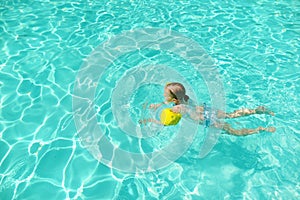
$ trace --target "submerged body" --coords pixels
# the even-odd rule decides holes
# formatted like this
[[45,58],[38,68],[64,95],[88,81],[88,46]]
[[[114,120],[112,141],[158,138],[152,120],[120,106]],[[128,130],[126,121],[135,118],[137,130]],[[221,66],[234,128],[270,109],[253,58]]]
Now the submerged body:
[[[255,109],[251,109],[245,108],[237,110],[231,113],[227,113],[223,111],[219,110],[213,110],[206,106],[206,103],[202,106],[195,106],[186,94],[184,86],[180,83],[167,83],[164,89],[164,93],[165,101],[159,104],[151,104],[149,109],[156,109],[164,105],[173,103],[175,105],[171,108],[171,112],[178,113],[183,116],[186,116],[193,120],[206,126],[206,127],[211,126],[225,131],[229,134],[242,136],[247,135],[258,133],[261,131],[273,132],[277,131],[275,127],[259,127],[252,129],[236,129],[232,128],[230,124],[221,122],[217,119],[222,119],[235,118],[257,114],[265,114],[274,115],[274,113],[262,106],[260,106]],[[151,119],[144,119],[139,122],[144,123],[151,122],[163,124],[159,120]],[[168,124],[171,125],[176,125],[174,124]]]

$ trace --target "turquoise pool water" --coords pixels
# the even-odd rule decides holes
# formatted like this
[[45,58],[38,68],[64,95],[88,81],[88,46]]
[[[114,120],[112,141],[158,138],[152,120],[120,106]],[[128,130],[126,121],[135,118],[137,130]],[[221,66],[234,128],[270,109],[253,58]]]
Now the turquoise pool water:
[[[6,1],[0,3],[0,96],[0,199],[162,199],[299,199],[300,193],[300,158],[300,102],[299,98],[300,86],[300,68],[299,64],[300,46],[300,2],[291,0],[273,1],[187,1],[183,2],[143,1],[54,1]],[[198,157],[205,131],[200,127],[196,134],[192,144],[176,161],[161,169],[146,173],[130,173],[113,169],[98,161],[82,142],[82,138],[74,121],[74,108],[72,107],[75,81],[84,62],[97,47],[112,38],[130,30],[136,30],[145,28],[159,28],[175,31],[197,42],[214,61],[223,81],[226,103],[226,110],[230,112],[241,107],[253,108],[263,104],[277,113],[275,117],[264,115],[257,115],[228,121],[238,128],[265,126],[275,126],[278,130],[274,133],[264,133],[243,137],[221,134],[212,150],[203,159]],[[163,147],[175,136],[169,134],[177,131],[175,127],[169,127],[161,131],[158,136],[139,140],[127,134],[121,134],[112,109],[111,98],[118,81],[137,66],[155,66],[162,65],[180,72],[193,91],[197,91],[196,97],[202,102],[211,101],[205,83],[196,70],[191,70],[189,62],[160,50],[141,49],[127,55],[123,55],[113,62],[113,66],[104,70],[104,75],[99,81],[95,96],[95,107],[99,126],[114,145],[132,152],[140,152],[142,145],[144,151],[149,152]],[[146,84],[135,90],[131,97],[128,107],[130,118],[137,120],[144,113],[141,108],[143,104],[162,100],[163,81],[158,84]],[[149,75],[149,80],[155,79]]]

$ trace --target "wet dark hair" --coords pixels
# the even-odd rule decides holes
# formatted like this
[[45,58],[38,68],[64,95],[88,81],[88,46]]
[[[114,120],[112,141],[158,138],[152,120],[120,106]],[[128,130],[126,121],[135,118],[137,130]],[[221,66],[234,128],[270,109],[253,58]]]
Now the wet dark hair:
[[169,90],[171,95],[172,95],[172,97],[179,101],[188,101],[189,97],[190,96],[186,95],[186,91],[184,86],[180,83],[176,82],[170,82],[172,83],[167,83],[165,87]]

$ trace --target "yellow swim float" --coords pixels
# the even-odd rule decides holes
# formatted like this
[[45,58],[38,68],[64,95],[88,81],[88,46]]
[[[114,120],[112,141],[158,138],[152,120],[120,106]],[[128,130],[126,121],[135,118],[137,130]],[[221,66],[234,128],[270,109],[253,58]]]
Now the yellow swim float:
[[176,113],[171,110],[171,108],[166,108],[164,109],[163,109],[160,115],[160,121],[163,125],[167,126],[171,125],[175,125],[179,122],[181,118],[181,114],[180,113]]

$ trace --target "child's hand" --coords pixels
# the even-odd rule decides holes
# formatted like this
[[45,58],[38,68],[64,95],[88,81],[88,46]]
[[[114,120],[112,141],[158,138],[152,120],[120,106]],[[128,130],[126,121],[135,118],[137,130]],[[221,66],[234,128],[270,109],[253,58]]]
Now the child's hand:
[[144,125],[146,125],[147,121],[147,119],[141,119],[137,122],[139,122],[139,124]]
[[162,105],[160,104],[150,104],[149,108],[152,109],[156,109]]

